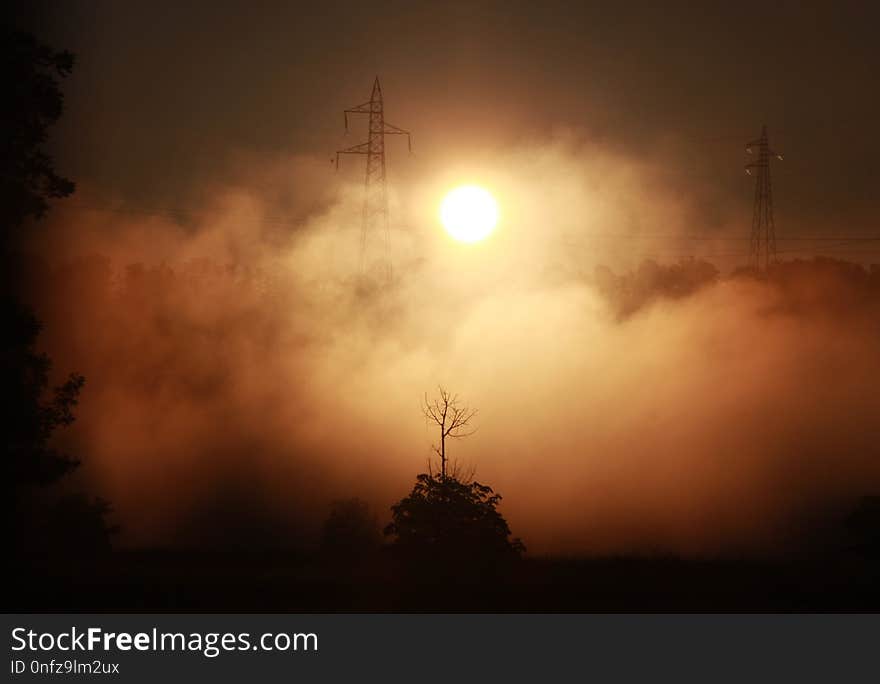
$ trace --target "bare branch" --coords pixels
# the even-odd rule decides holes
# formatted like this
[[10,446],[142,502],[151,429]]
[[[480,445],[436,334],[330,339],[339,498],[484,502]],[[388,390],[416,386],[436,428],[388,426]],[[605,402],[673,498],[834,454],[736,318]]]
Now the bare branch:
[[[457,439],[469,436],[476,431],[476,427],[471,424],[477,413],[477,409],[471,409],[465,405],[460,404],[458,394],[452,394],[440,384],[437,398],[430,400],[425,392],[422,412],[426,420],[432,422],[439,427],[440,435],[440,446],[432,445],[433,450],[440,457],[441,477],[447,477],[447,471],[448,457],[446,453],[446,437],[452,437]],[[461,472],[456,465],[454,473]]]
[[453,407],[450,420],[445,430],[446,436],[459,437],[467,436],[476,431],[476,428],[470,428],[470,422],[476,416],[478,411],[476,409],[472,409],[457,407]]
[[454,460],[448,468],[448,474],[453,478],[464,484],[468,484],[473,481],[474,476],[476,472],[476,468],[474,465],[464,466],[458,460]]

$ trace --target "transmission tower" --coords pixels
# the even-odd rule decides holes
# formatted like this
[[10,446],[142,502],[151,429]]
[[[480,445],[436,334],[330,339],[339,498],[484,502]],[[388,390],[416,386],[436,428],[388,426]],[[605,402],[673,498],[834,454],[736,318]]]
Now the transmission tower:
[[776,261],[776,245],[770,165],[771,156],[782,161],[782,156],[774,152],[770,148],[766,125],[763,125],[760,138],[745,145],[746,152],[752,154],[757,147],[758,159],[746,165],[746,172],[751,175],[753,170],[757,170],[750,247],[750,260],[753,267],[759,270],[766,270],[771,262]]
[[336,152],[336,167],[338,171],[340,154],[358,154],[367,155],[360,252],[360,268],[362,275],[367,267],[367,255],[368,240],[379,234],[383,242],[381,255],[378,260],[388,281],[393,277],[389,250],[388,208],[386,182],[385,135],[407,135],[409,151],[411,152],[411,139],[410,132],[385,122],[381,87],[377,76],[374,82],[370,100],[353,108],[344,110],[345,128],[347,134],[350,114],[369,114],[368,141]]

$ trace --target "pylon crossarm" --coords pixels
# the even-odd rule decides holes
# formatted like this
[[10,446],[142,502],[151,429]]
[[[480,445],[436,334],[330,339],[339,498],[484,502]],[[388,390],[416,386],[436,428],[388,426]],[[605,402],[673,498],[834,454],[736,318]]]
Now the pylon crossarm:
[[406,130],[393,125],[386,122],[384,125],[384,134],[401,134],[410,135],[410,132]]
[[392,124],[384,123],[383,128],[383,134],[388,135],[406,135],[408,139],[408,147],[410,154],[412,151],[411,136],[410,132],[406,130],[393,125]]
[[367,102],[352,108],[344,110],[345,129],[348,131],[348,114],[369,114],[371,111],[371,102]]
[[365,142],[336,152],[336,167],[338,170],[340,154],[369,154],[370,150],[369,142]]

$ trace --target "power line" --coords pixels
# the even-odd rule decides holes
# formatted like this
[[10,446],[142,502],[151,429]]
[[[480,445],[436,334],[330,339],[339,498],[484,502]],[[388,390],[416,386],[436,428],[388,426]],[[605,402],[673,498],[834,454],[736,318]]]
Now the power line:
[[[103,212],[126,214],[164,215],[185,220],[203,218],[211,212],[187,212],[161,207],[153,208],[109,205],[86,204],[65,202],[56,206],[56,210],[64,211]],[[710,235],[669,232],[631,233],[603,232],[583,232],[580,237],[594,239],[634,240],[651,239],[675,239],[697,241],[741,242],[750,240],[750,237],[726,235]],[[852,242],[873,242],[880,241],[880,236],[832,236],[810,235],[777,235],[777,241]],[[236,219],[248,225],[278,225],[296,227],[305,225],[304,221],[252,217],[254,218]]]

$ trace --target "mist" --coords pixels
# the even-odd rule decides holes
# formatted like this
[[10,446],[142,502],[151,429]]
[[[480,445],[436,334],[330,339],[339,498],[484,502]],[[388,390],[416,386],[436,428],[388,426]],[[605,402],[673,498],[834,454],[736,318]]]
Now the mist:
[[[478,410],[476,434],[451,444],[451,456],[503,495],[502,512],[533,554],[637,553],[732,554],[792,548],[817,512],[842,511],[854,498],[880,488],[878,271],[826,260],[786,263],[767,279],[727,275],[740,255],[729,256],[719,277],[708,263],[689,261],[683,237],[714,215],[700,253],[731,252],[730,239],[745,232],[742,212],[669,176],[663,168],[563,131],[515,151],[446,164],[401,166],[391,194],[394,287],[370,286],[381,240],[368,236],[365,277],[359,275],[361,179],[354,172],[328,173],[325,160],[310,157],[238,158],[228,180],[203,187],[186,213],[143,212],[124,203],[90,206],[88,181],[68,209],[61,203],[32,239],[31,291],[45,328],[41,341],[59,375],[75,369],[87,377],[75,424],[64,438],[85,463],[77,475],[114,504],[123,546],[309,545],[333,500],[356,495],[369,501],[382,520],[427,464],[435,436],[421,415],[420,402],[442,384]],[[497,195],[502,217],[494,235],[475,245],[453,243],[437,223],[436,208],[446,189],[476,181]],[[688,287],[665,287],[675,268],[700,274]]]

